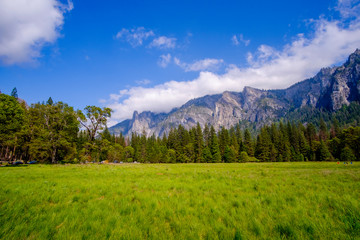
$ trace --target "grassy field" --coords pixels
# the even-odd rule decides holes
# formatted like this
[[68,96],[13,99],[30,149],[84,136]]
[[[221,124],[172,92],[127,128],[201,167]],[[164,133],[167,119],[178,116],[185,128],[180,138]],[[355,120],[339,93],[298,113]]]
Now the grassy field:
[[158,165],[134,164],[110,165],[36,165],[24,167],[0,167],[0,239],[7,239],[287,239],[360,239],[360,162],[350,165],[331,163],[258,163],[236,164],[190,164]]

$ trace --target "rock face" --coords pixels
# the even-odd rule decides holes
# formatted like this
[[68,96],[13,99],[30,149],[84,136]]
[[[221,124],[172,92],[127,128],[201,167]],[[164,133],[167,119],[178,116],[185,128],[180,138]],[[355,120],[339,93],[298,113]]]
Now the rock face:
[[221,94],[209,95],[189,101],[178,109],[174,109],[169,113],[162,113],[158,114],[150,112],[143,112],[139,114],[135,111],[132,119],[126,120],[110,128],[111,133],[129,135],[133,132],[141,134],[160,136],[169,132],[172,127],[176,127],[180,124],[189,129],[199,123],[202,127],[206,124],[213,125],[217,131],[221,127],[229,128],[240,121],[248,121],[257,123],[260,125],[268,124],[284,116],[289,112],[301,107],[308,106],[316,108],[323,108],[333,111],[340,109],[344,104],[348,105],[353,101],[360,101],[360,50],[356,50],[353,54],[350,55],[347,61],[343,66],[323,69],[314,77],[295,84],[286,89],[280,90],[261,90],[245,86],[242,92],[231,92],[227,91]]

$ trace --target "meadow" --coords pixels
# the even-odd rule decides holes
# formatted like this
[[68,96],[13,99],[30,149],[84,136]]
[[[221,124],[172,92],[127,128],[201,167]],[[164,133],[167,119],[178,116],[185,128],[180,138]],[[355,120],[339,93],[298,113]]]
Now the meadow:
[[360,239],[360,162],[346,165],[333,162],[311,162],[293,163],[178,164],[129,164],[107,165],[90,164],[86,165],[37,165],[0,168],[0,239]]

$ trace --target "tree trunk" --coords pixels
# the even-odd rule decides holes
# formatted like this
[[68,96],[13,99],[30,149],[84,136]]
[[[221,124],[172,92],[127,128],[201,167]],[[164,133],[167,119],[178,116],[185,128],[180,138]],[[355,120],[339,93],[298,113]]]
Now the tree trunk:
[[8,160],[8,156],[9,148],[7,145],[5,155],[5,159]]
[[53,146],[52,159],[52,163],[55,164],[56,162],[56,147]]
[[15,143],[13,150],[13,156],[11,157],[15,158],[12,160],[16,160],[16,145]]

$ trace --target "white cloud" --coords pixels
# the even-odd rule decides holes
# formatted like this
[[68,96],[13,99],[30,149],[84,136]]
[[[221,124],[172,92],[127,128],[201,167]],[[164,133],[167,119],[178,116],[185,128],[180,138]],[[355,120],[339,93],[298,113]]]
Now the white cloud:
[[154,36],[155,35],[153,31],[151,30],[147,30],[143,27],[137,27],[139,28],[129,29],[131,30],[124,28],[116,34],[116,38],[119,39],[123,39],[125,40],[134,47],[140,46],[143,45],[143,41],[150,37]]
[[[313,76],[323,67],[330,66],[346,59],[348,55],[360,47],[360,25],[357,20],[360,16],[360,14],[357,14],[358,18],[352,20],[346,19],[337,20],[330,21],[322,19],[316,21],[311,36],[305,36],[301,33],[290,43],[279,50],[267,45],[261,45],[255,53],[248,53],[249,68],[240,68],[234,65],[230,65],[224,74],[217,74],[209,72],[200,72],[196,79],[189,81],[171,81],[149,88],[137,87],[121,90],[119,94],[113,94],[108,102],[108,106],[114,110],[112,121],[119,121],[131,117],[134,110],[140,111],[169,112],[172,108],[180,106],[190,99],[203,96],[207,94],[213,94],[220,93],[227,90],[234,91],[242,91],[244,86],[250,86],[262,89],[270,89],[285,88],[297,82]],[[185,64],[175,58],[175,63],[179,65]],[[186,64],[182,67],[191,69],[190,65]],[[346,25],[342,23],[348,21]],[[197,64],[200,66],[204,64]]]
[[222,65],[224,61],[221,59],[212,59],[208,58],[201,60],[196,61],[192,63],[187,63],[181,62],[178,58],[174,57],[174,63],[182,68],[187,72],[192,71],[214,71],[218,70],[221,65]]
[[139,80],[135,82],[139,85],[147,85],[151,83],[152,82],[148,79],[142,79],[144,80]]
[[244,39],[243,34],[238,34],[240,35],[233,35],[233,37],[231,39],[233,44],[236,46],[240,45],[240,43],[242,43],[246,46],[248,46],[250,44],[250,40],[248,40]]
[[336,8],[340,13],[343,18],[356,18],[359,16],[360,8],[360,1],[358,0],[339,0]]
[[0,0],[0,61],[6,64],[14,64],[28,62],[32,62],[37,58],[41,57],[41,50],[44,45],[54,43],[60,35],[61,28],[64,23],[64,14],[73,9],[73,3],[69,0],[67,4],[63,4],[57,0]]
[[165,54],[167,55],[161,55],[158,61],[158,65],[163,68],[166,68],[170,62],[172,57],[171,56],[170,54]]
[[175,48],[176,44],[176,38],[170,38],[165,36],[161,36],[154,39],[153,40],[150,44],[149,47],[154,47],[162,49],[170,49]]

